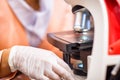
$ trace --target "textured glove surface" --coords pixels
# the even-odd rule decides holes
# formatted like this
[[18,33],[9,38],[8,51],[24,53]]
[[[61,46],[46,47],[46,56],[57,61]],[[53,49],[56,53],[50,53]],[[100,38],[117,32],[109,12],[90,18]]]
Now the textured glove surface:
[[11,50],[9,58],[9,64],[12,72],[13,71],[18,70],[27,75],[31,78],[33,79],[40,80],[50,80],[48,79],[57,80],[61,80],[61,78],[64,78],[64,80],[74,80],[72,76],[72,72],[71,70],[66,63],[52,52],[47,50],[40,49],[26,46],[15,46],[11,48]]

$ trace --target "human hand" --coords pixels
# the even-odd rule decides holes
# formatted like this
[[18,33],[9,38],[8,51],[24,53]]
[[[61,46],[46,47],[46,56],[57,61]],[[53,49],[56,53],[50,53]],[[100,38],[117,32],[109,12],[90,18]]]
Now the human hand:
[[9,61],[8,61],[12,72],[15,72],[13,71],[18,70],[25,74],[31,78],[37,80],[61,80],[62,77],[65,80],[74,80],[71,69],[70,69],[66,63],[52,52],[50,51],[36,48],[24,46],[15,46],[13,47],[12,47],[10,52]]

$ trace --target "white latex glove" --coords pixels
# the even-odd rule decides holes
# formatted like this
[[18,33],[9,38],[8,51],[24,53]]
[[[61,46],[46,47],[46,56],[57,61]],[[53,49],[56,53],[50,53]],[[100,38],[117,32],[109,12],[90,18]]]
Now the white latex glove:
[[13,48],[12,46],[10,53],[9,60],[8,62],[12,72],[15,72],[13,71],[18,70],[27,75],[31,78],[37,80],[51,80],[49,79],[56,80],[61,80],[62,77],[63,79],[64,80],[74,80],[71,69],[70,69],[66,63],[52,52],[47,50],[40,49],[26,46],[14,46]]

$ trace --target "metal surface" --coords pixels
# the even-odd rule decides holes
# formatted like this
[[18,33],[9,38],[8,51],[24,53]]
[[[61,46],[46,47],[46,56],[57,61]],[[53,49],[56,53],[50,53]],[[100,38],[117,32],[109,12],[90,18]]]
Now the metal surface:
[[[48,41],[53,45],[61,50],[66,52],[67,44],[72,44],[76,43],[75,47],[76,46],[78,45],[78,48],[83,49],[84,48],[88,48],[92,46],[93,45],[88,43],[91,42],[93,42],[93,38],[94,34],[93,35],[94,31],[92,30],[89,31],[81,33],[79,33],[72,31],[66,31],[62,32],[50,33],[47,35]],[[80,43],[81,46],[79,46]]]
[[[94,33],[93,35],[94,31],[92,30],[89,31],[80,33],[72,31],[57,32],[55,33],[49,33],[47,39],[48,37],[48,41],[53,45],[59,49],[63,52],[63,60],[72,68],[74,73],[79,75],[86,76],[87,74],[87,56],[91,54],[92,47],[93,43],[93,39]],[[81,63],[80,64],[78,63],[79,64],[74,63],[76,62],[72,63],[71,59],[81,60],[83,65],[84,65],[83,67],[79,67],[79,66]],[[77,67],[72,66],[75,64]]]
[[[92,17],[90,13],[86,8],[82,8],[77,5],[78,6],[73,7],[73,9],[76,8],[77,10],[73,12],[75,16],[74,25],[73,29],[75,30],[73,31],[80,32],[88,31],[93,27],[92,23],[93,25],[93,20],[91,19]],[[78,8],[77,9],[77,7],[78,7]]]

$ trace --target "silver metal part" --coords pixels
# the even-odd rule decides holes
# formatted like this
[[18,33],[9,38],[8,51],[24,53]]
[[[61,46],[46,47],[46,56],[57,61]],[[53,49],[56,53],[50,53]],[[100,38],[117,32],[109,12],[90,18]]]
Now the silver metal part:
[[92,26],[92,22],[90,18],[91,18],[91,14],[89,12],[86,8],[81,8],[83,9],[80,9],[74,12],[75,16],[74,27],[73,27],[76,32],[81,32],[90,30]]

